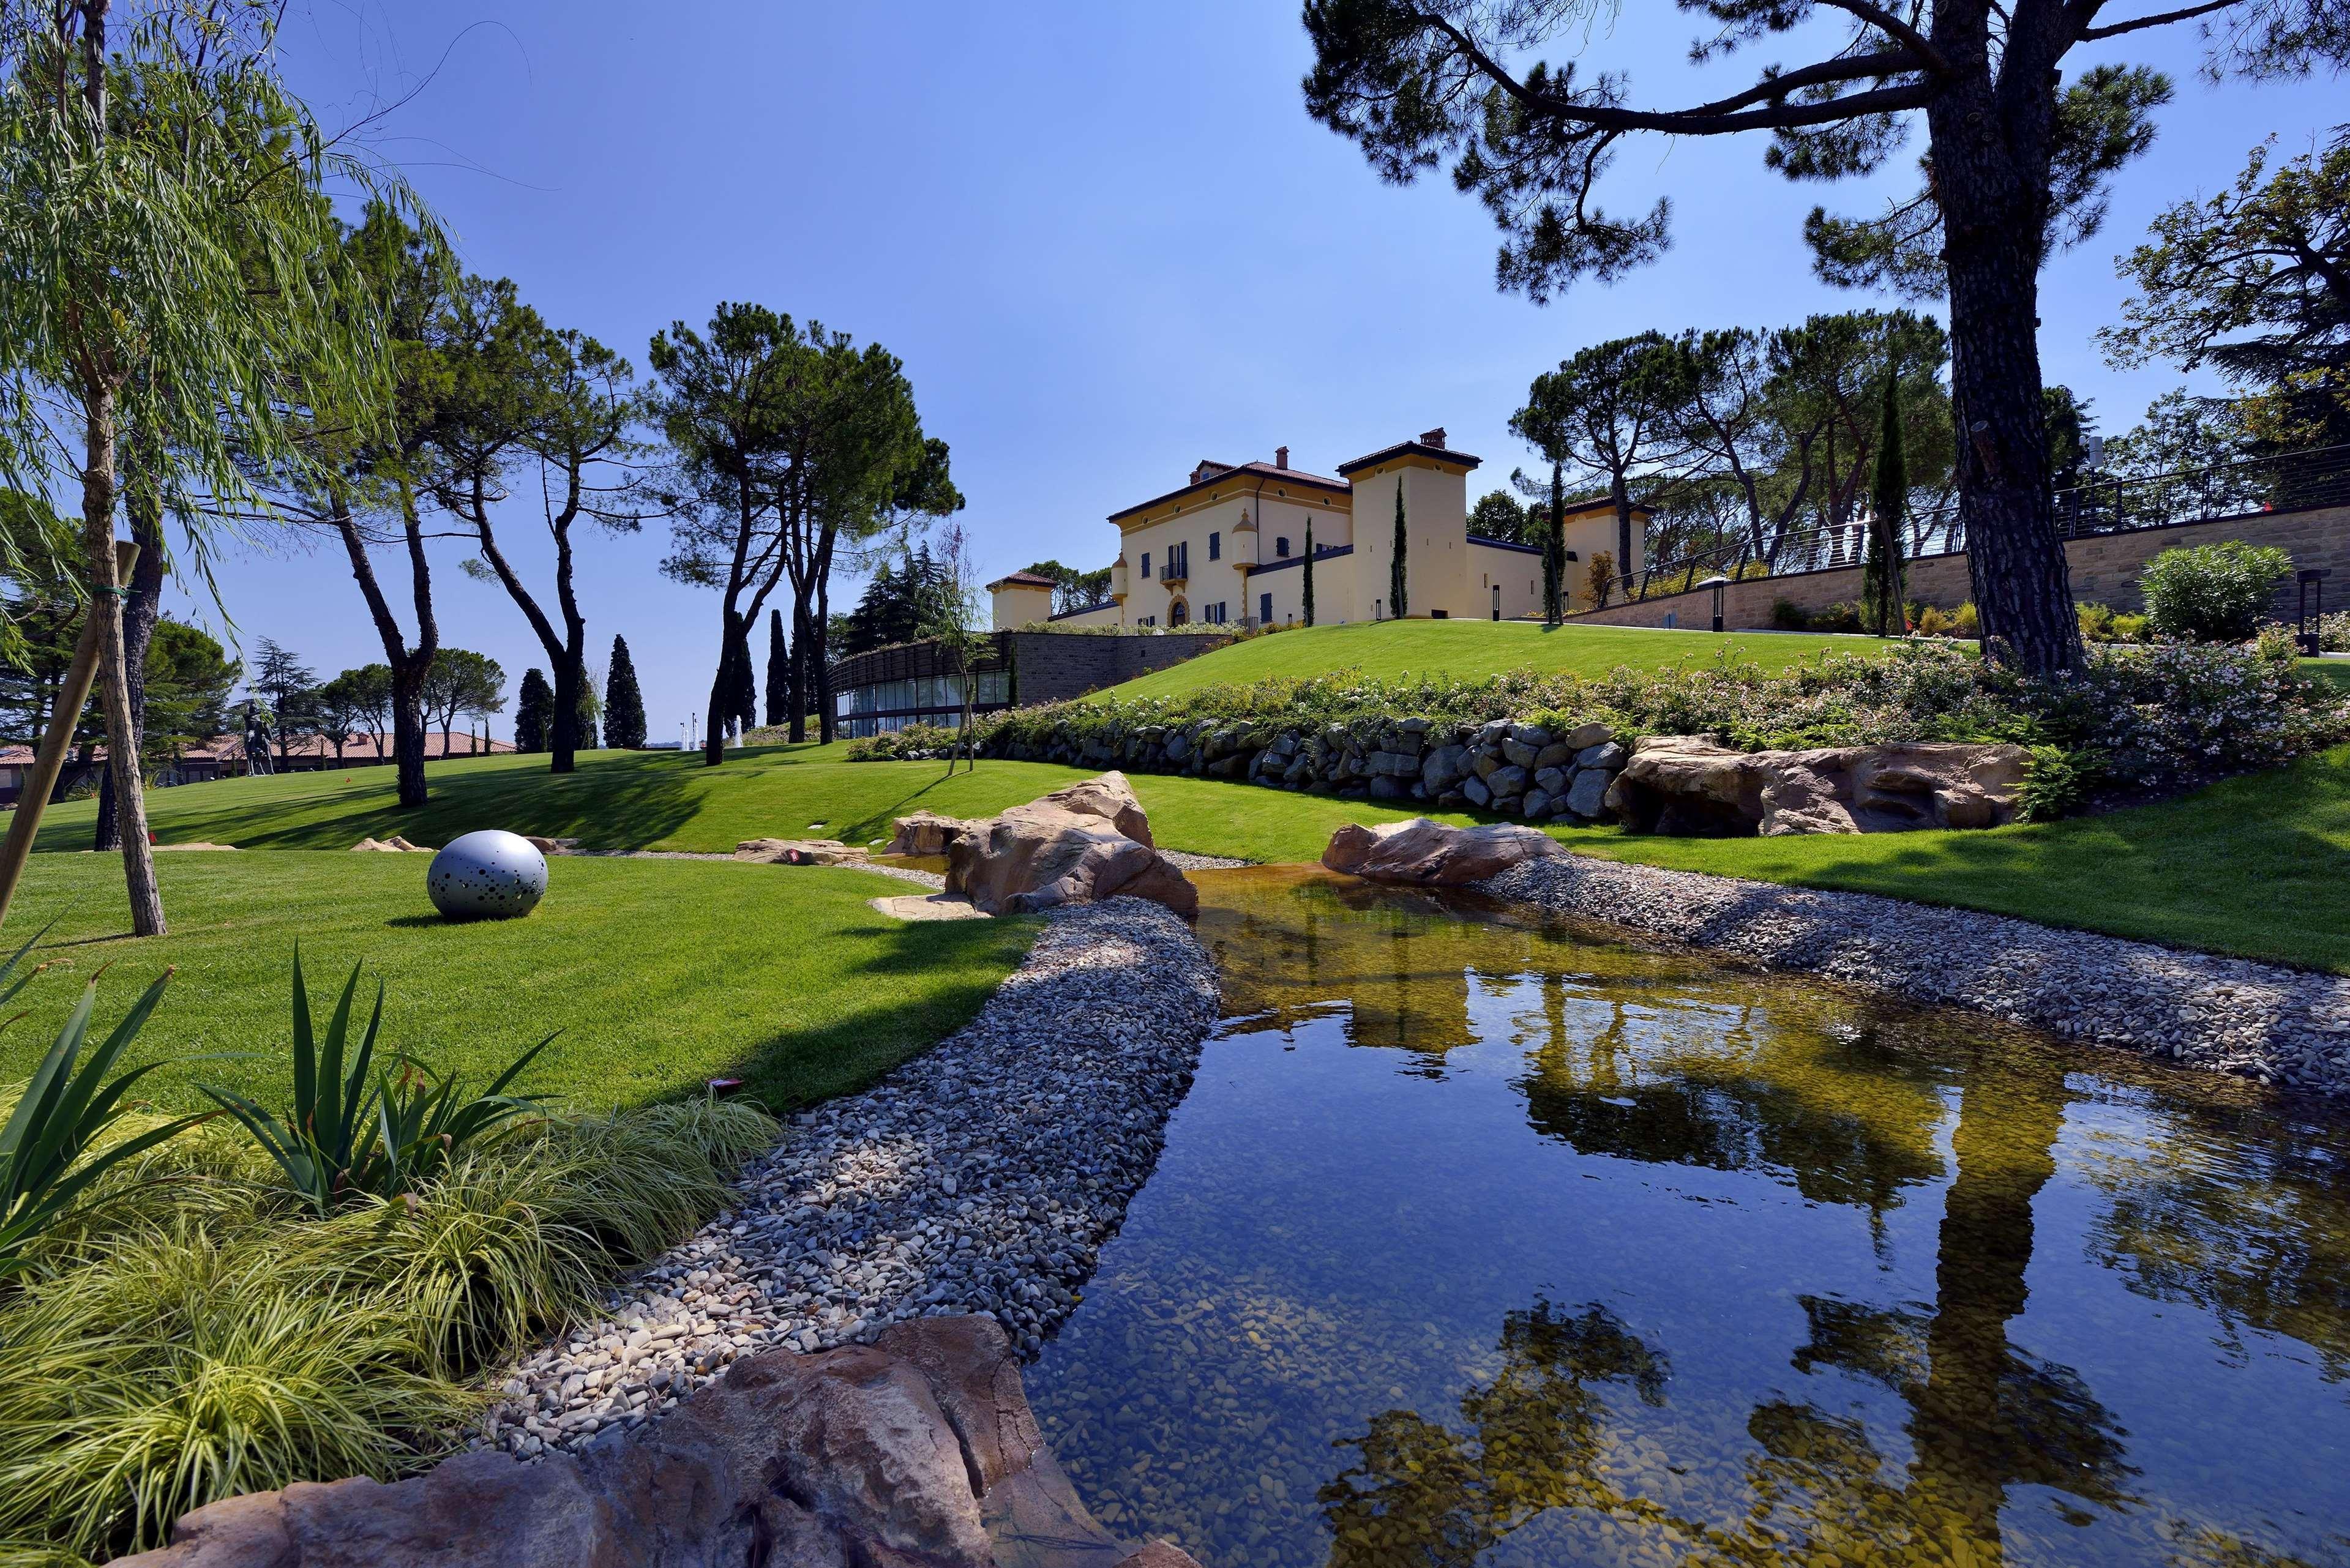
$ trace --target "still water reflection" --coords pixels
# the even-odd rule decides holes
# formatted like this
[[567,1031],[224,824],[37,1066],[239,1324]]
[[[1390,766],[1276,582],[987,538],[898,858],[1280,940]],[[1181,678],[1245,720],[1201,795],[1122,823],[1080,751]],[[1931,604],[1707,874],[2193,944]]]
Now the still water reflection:
[[1480,903],[1271,869],[1203,875],[1201,929],[1224,969],[1227,1010],[1161,1158],[1079,1307],[1028,1379],[1045,1431],[1087,1501],[1125,1533],[1169,1535],[1213,1568],[1248,1565],[2063,1563],[2350,1564],[2350,1127],[2242,1086],[2053,1047],[1989,1024],[1624,944]]

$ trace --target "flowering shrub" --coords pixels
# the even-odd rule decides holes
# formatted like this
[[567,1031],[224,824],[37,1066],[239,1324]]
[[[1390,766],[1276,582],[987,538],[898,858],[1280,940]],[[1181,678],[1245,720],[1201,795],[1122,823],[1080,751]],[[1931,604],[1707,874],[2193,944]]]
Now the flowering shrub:
[[[954,751],[959,732],[954,728],[914,722],[894,732],[888,732],[849,742],[846,756],[849,762],[885,761],[924,761],[942,759]],[[983,715],[974,726],[974,734],[983,748],[989,724]]]
[[2255,634],[2278,581],[2291,571],[2290,556],[2280,548],[2230,540],[2213,544],[2161,551],[2146,566],[2140,578],[2151,626],[2165,638],[2200,642],[2241,642]]

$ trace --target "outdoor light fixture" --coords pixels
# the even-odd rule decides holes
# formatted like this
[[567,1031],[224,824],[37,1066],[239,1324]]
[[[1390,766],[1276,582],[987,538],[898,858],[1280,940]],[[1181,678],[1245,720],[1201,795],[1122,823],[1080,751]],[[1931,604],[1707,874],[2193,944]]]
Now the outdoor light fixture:
[[2330,569],[2306,568],[2298,572],[2299,608],[2298,643],[2303,657],[2318,658],[2322,652],[2323,580],[2330,576]]
[[1724,631],[1724,590],[1731,579],[1718,574],[1700,582],[1698,586],[1712,590],[1711,629],[1717,633]]

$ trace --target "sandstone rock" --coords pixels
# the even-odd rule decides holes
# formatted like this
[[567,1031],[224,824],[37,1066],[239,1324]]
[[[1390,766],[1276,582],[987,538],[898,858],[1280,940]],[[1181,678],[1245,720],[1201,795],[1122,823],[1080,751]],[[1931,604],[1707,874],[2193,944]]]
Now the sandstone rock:
[[1903,831],[1920,828],[1981,828],[2013,821],[2025,759],[2022,747],[2006,745],[1928,742],[1738,753],[1694,737],[1644,737],[1607,794],[1607,805],[1638,830],[1674,834],[1727,836]]
[[991,918],[975,907],[968,898],[941,892],[925,895],[905,895],[868,899],[868,906],[891,918],[910,922],[984,919]]
[[1122,835],[1105,819],[1040,802],[1010,809],[995,818],[974,824],[951,846],[945,891],[968,895],[979,909],[989,914],[1034,911],[1064,903],[1127,895],[1156,900],[1189,919],[1197,913],[1198,893],[1180,869],[1149,846]]
[[876,1344],[800,1356],[785,1351],[749,1358],[632,1439],[526,1465],[495,1450],[463,1454],[415,1479],[388,1485],[362,1478],[229,1499],[182,1517],[167,1548],[117,1561],[144,1568],[1055,1568],[1122,1563],[1150,1568],[1198,1568],[1186,1554],[1158,1542],[1128,1553],[1087,1513],[1046,1449],[1024,1399],[1009,1341],[992,1318],[926,1318],[891,1326]]
[[1109,822],[1121,835],[1147,847],[1155,847],[1148,817],[1127,776],[1121,772],[1112,771],[1044,795],[1038,804],[1055,805],[1081,815],[1092,815]]
[[893,836],[886,853],[906,856],[933,856],[947,854],[954,842],[972,826],[972,822],[921,809],[907,816],[895,818]]
[[412,853],[434,853],[431,847],[415,845],[402,837],[396,835],[381,840],[367,836],[352,846],[352,852]]
[[1558,743],[1568,747],[1577,753],[1612,739],[1614,731],[1605,722],[1593,722],[1580,725],[1557,738]]
[[1461,829],[1424,817],[1405,822],[1373,826],[1347,825],[1334,833],[1321,861],[1329,869],[1377,880],[1461,885],[1481,881],[1526,860],[1566,854],[1554,839],[1535,829],[1520,824],[1493,824]]
[[198,841],[172,844],[157,844],[152,846],[156,852],[238,852],[236,846]]
[[792,839],[762,838],[740,842],[733,856],[735,859],[770,864],[811,865],[860,864],[868,861],[869,854],[864,846],[850,846],[837,839]]
[[557,837],[527,835],[524,835],[525,840],[546,855],[563,855],[571,853],[577,849],[579,840],[576,836]]

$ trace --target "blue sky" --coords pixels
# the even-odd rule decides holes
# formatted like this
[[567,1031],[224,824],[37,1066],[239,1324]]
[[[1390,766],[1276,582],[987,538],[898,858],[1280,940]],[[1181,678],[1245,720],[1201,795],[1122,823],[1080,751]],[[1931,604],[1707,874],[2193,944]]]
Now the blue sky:
[[[296,0],[284,41],[287,73],[331,126],[384,111],[367,132],[448,220],[470,270],[509,276],[553,322],[594,333],[642,366],[649,334],[676,317],[700,324],[719,299],[751,299],[884,344],[906,361],[929,431],[950,441],[979,565],[990,576],[1043,556],[1095,566],[1115,553],[1107,513],[1176,485],[1197,458],[1262,459],[1286,443],[1296,465],[1320,471],[1435,424],[1487,462],[1478,487],[1527,459],[1505,430],[1531,377],[1587,342],[1644,328],[1777,324],[1871,301],[1814,279],[1797,230],[1812,202],[1865,211],[1892,186],[1791,187],[1762,171],[1759,140],[1648,141],[1627,149],[1612,179],[1617,206],[1674,196],[1676,244],[1664,262],[1611,288],[1586,287],[1544,308],[1492,288],[1493,232],[1482,209],[1440,177],[1406,189],[1381,184],[1354,149],[1305,117],[1297,81],[1310,61],[1294,4],[1194,0],[1180,5],[647,5],[619,0]],[[2116,57],[2169,67],[2180,86],[2154,151],[2122,176],[2105,234],[2050,266],[2043,286],[2045,372],[2093,398],[2106,429],[2123,428],[2176,374],[2106,368],[2091,339],[2125,297],[2112,264],[2162,205],[2227,181],[2267,133],[2293,151],[2340,115],[2337,82],[2213,88],[2196,78],[2191,36],[2173,28]],[[596,661],[619,631],[638,661],[656,740],[703,706],[716,646],[717,597],[661,579],[659,525],[638,536],[588,541],[580,577]],[[283,542],[234,554],[221,577],[243,643],[274,636],[325,674],[381,655],[340,555]],[[498,657],[513,679],[544,658],[500,589],[460,576],[450,541],[437,572],[443,640]],[[1659,0],[1638,0],[1595,46],[1670,101],[1710,85],[1680,61],[1690,24]],[[536,501],[507,518],[505,539],[530,539]]]

